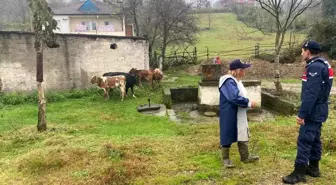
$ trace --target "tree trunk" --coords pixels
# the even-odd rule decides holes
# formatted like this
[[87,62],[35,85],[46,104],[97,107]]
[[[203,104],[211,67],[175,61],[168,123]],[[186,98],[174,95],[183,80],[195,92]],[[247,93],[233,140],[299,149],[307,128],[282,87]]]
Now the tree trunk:
[[136,29],[136,36],[139,37],[139,33],[140,29],[139,31],[139,26],[136,13],[136,7],[134,7],[133,10],[133,16]]
[[37,59],[37,77],[36,75],[37,81],[37,85],[39,98],[38,103],[38,121],[37,128],[39,132],[44,131],[47,129],[46,120],[46,103],[44,94],[43,83],[43,53],[40,48],[39,50],[41,51],[37,51],[36,55],[37,55],[36,61]]
[[274,61],[276,66],[275,71],[275,77],[274,81],[275,87],[277,92],[281,92],[283,89],[282,90],[282,85],[280,81],[280,49],[281,51],[280,40],[281,33],[278,29],[276,36],[275,43],[275,56]]
[[283,90],[282,85],[280,81],[280,52],[276,54],[275,59],[276,68],[275,73],[275,78],[274,82],[276,89],[277,92],[281,92]]
[[46,117],[46,103],[45,99],[43,86],[43,82],[37,82],[38,93],[39,97],[38,104],[38,123],[37,128],[39,132],[41,132],[47,130]]
[[161,58],[163,68],[166,69],[166,64],[165,60],[166,56],[165,58],[166,49],[166,45],[167,44],[163,43],[161,54],[162,60]]
[[30,31],[33,32],[34,32],[33,18],[33,14],[31,10],[29,8],[29,17]]
[[166,65],[165,60],[166,56],[165,56],[167,44],[168,36],[168,31],[169,31],[166,26],[164,26],[163,35],[162,49],[161,53],[162,57],[162,63],[164,70],[166,66],[164,65]]
[[158,68],[162,71],[163,71],[163,64],[162,66],[163,62],[163,58],[161,55],[159,58],[159,64]]

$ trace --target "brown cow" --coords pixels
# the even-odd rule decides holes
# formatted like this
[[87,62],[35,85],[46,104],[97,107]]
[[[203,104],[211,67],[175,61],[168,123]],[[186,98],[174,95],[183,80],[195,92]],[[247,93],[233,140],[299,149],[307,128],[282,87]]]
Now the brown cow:
[[133,74],[137,76],[139,80],[139,86],[142,87],[142,83],[141,80],[143,79],[148,80],[152,87],[153,85],[153,80],[155,80],[159,82],[161,81],[163,77],[163,73],[157,68],[153,70],[137,70],[136,68],[132,68],[129,72],[131,74]]
[[163,79],[163,75],[162,71],[161,71],[157,68],[153,70],[153,80],[158,81],[156,82],[160,85],[161,80]]
[[109,97],[108,89],[113,88],[119,87],[120,88],[122,101],[123,101],[125,95],[126,83],[126,77],[122,75],[118,76],[105,76],[101,77],[95,76],[92,77],[90,82],[93,84],[97,83],[98,87],[104,90],[104,93],[105,101],[110,98]]

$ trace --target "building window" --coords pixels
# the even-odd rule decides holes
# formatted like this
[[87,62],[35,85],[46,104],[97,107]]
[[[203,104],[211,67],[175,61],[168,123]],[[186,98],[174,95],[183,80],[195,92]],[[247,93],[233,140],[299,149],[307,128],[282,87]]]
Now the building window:
[[97,30],[96,22],[91,22],[91,30]]
[[105,26],[112,25],[112,22],[108,21],[105,21]]
[[81,22],[81,25],[84,26],[85,31],[92,31],[97,30],[97,23],[95,22]]

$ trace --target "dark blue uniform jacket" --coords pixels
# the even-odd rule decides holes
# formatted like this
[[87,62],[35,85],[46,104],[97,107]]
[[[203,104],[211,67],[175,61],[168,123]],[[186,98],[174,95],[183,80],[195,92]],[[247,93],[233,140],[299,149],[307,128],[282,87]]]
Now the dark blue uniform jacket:
[[333,79],[333,71],[331,67],[328,62],[324,59],[319,57],[315,57],[310,60],[307,63],[304,75],[302,77],[302,86],[301,101],[302,101],[298,116],[303,119],[315,122],[325,122],[328,117],[328,103],[330,92],[332,87]]

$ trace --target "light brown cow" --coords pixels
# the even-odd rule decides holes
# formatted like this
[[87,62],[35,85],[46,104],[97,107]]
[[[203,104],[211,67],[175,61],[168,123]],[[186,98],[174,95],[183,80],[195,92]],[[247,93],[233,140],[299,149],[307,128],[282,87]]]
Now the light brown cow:
[[105,100],[109,99],[109,95],[108,90],[111,88],[115,88],[119,87],[121,92],[121,96],[122,100],[120,101],[123,101],[125,95],[126,83],[126,77],[122,75],[118,76],[105,76],[101,77],[95,76],[92,77],[90,82],[93,84],[97,83],[98,87],[99,87],[104,90],[104,94]]
[[153,80],[155,80],[159,82],[161,81],[163,77],[163,73],[157,68],[153,70],[137,70],[136,68],[132,68],[129,73],[137,76],[139,80],[139,86],[142,87],[142,79],[148,80],[152,87],[153,87]]
[[143,79],[148,80],[152,87],[153,85],[153,72],[150,70],[137,70],[136,68],[132,68],[129,73],[132,74],[136,75],[138,78],[139,82],[139,86],[142,87],[142,81]]
[[153,70],[153,80],[157,81],[157,82],[160,86],[160,83],[163,78],[163,74],[161,70],[157,68]]

